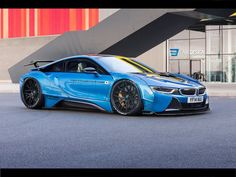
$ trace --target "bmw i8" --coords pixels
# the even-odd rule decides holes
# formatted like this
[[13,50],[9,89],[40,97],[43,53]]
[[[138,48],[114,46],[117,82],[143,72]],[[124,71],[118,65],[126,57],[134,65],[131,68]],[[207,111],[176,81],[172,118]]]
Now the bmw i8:
[[170,113],[174,114],[183,113],[202,113],[209,110],[209,98],[204,85],[198,81],[186,75],[166,72],[159,72],[152,68],[136,60],[121,56],[99,55],[79,55],[65,58],[54,61],[44,61],[49,63],[39,66],[37,61],[32,63],[36,67],[20,77],[20,92],[22,101],[27,108],[34,109],[60,107],[85,108],[96,109],[112,113],[114,112],[123,115],[136,115],[146,113],[166,114]]

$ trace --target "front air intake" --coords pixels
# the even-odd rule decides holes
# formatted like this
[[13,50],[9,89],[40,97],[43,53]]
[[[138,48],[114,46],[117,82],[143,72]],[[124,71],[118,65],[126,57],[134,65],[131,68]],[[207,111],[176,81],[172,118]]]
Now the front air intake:
[[187,88],[183,89],[180,89],[180,93],[183,95],[195,95],[196,91],[196,89],[192,88]]

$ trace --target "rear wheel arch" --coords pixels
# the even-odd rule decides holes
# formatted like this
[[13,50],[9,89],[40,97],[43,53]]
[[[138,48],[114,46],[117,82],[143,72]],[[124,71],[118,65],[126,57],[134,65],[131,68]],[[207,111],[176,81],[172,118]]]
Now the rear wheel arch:
[[[34,109],[39,109],[43,107],[44,105],[44,99],[45,101],[44,96],[42,90],[41,84],[40,83],[36,78],[32,77],[27,77],[23,79],[22,88],[21,86],[20,94],[22,101],[27,108]],[[37,101],[34,102],[36,103],[29,104],[26,99],[26,93],[25,88],[26,90],[26,84],[29,84],[29,82],[34,83],[37,85],[37,89],[35,89],[35,92],[39,93],[37,95]]]

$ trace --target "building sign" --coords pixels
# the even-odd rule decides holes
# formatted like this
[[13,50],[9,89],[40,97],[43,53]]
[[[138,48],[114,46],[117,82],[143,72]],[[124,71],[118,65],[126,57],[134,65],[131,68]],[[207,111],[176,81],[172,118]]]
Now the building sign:
[[170,51],[170,56],[178,56],[179,50],[178,48],[171,48]]
[[203,50],[190,50],[190,55],[204,55],[205,53],[205,51]]
[[189,50],[181,50],[178,48],[171,48],[170,51],[170,56],[174,57],[181,56],[187,56],[192,55],[190,56],[194,55],[198,56],[200,55],[204,55],[205,53],[205,51],[200,49],[201,50],[196,49],[188,51]]

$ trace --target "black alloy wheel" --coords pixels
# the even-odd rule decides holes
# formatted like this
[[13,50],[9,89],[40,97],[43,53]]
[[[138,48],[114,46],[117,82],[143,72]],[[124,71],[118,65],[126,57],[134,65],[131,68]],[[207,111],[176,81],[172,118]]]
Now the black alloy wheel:
[[22,87],[21,96],[23,102],[27,108],[33,109],[37,109],[42,108],[43,104],[43,97],[41,89],[39,83],[36,79],[30,78],[29,78],[25,80]]
[[117,112],[122,115],[137,115],[142,113],[142,100],[140,96],[139,88],[136,85],[136,84],[129,80],[121,80],[114,84],[111,94],[111,102],[113,109]]

